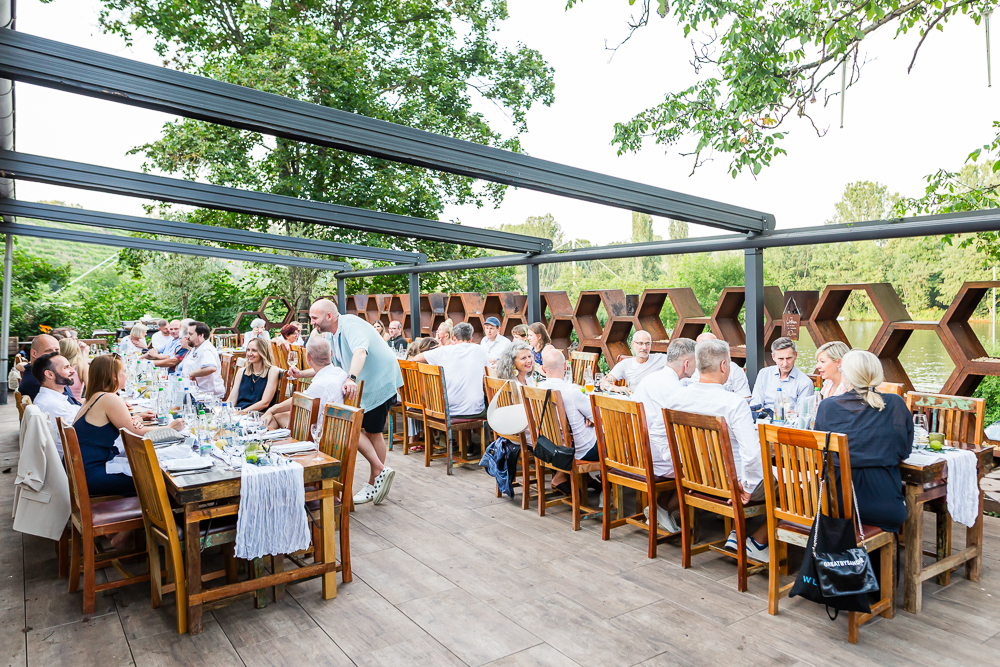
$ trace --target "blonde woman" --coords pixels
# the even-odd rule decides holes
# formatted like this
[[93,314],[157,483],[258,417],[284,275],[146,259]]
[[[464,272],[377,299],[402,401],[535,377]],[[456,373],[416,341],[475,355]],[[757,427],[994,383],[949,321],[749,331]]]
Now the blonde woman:
[[843,356],[850,351],[850,347],[845,343],[838,341],[833,341],[820,346],[816,351],[817,370],[823,379],[823,383],[820,394],[823,399],[842,394],[846,391],[842,378],[841,363]]
[[527,339],[528,329],[527,325],[523,324],[517,324],[512,330],[512,341],[521,341],[527,343]]
[[435,336],[436,340],[443,346],[454,344],[454,337],[453,333],[454,323],[450,318],[447,319],[438,326]]
[[246,345],[246,365],[237,372],[233,385],[227,400],[243,412],[264,411],[271,406],[276,395],[281,369],[274,365],[271,356],[271,345],[266,339],[259,337],[250,339]]
[[77,372],[74,378],[74,384],[70,386],[71,391],[73,395],[77,400],[82,402],[83,394],[87,381],[90,364],[88,360],[81,352],[76,340],[72,338],[65,338],[59,342],[60,355],[67,359]]
[[841,361],[842,381],[846,388],[845,393],[820,402],[814,429],[846,434],[848,438],[852,480],[862,523],[875,526],[889,532],[897,532],[907,517],[899,468],[899,463],[910,455],[913,441],[913,421],[903,398],[893,394],[880,394],[874,389],[883,382],[883,372],[879,358],[866,350],[853,350],[844,355]]
[[143,354],[147,351],[149,347],[146,342],[145,336],[147,329],[145,325],[140,322],[136,322],[132,327],[129,335],[119,341],[122,347],[122,353],[126,355],[134,353]]

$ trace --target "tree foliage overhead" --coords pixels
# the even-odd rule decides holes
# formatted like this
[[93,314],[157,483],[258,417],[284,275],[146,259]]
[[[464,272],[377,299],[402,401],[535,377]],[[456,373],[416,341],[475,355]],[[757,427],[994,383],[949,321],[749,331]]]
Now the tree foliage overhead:
[[[941,30],[950,18],[963,13],[978,23],[994,4],[988,0],[862,0],[858,1],[808,0],[628,0],[639,9],[629,23],[630,35],[650,22],[651,9],[664,18],[672,16],[692,45],[692,64],[699,80],[684,90],[667,92],[662,102],[635,115],[631,120],[615,124],[614,142],[621,153],[639,150],[647,138],[666,146],[680,146],[684,154],[693,156],[695,169],[713,152],[731,156],[729,170],[733,178],[746,168],[756,174],[785,151],[779,144],[786,134],[790,119],[804,118],[820,136],[826,131],[817,125],[813,114],[841,92],[841,77],[846,73],[845,88],[857,84],[865,61],[863,42],[880,30],[894,30],[896,36],[917,30],[921,36],[910,64],[911,70],[921,47],[932,30]],[[581,0],[566,0],[568,9]]]

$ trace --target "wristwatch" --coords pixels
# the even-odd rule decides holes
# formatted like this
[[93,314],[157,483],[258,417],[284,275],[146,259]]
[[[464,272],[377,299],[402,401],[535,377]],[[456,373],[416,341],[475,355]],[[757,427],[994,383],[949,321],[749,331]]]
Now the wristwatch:
[[357,376],[352,374],[348,376],[348,379],[356,383],[357,381]]

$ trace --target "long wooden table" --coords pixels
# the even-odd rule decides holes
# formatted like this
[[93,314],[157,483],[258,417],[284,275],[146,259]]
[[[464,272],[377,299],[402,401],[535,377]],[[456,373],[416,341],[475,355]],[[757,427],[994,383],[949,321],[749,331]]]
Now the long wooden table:
[[[900,469],[904,484],[907,516],[904,526],[905,553],[904,574],[904,610],[918,614],[922,605],[922,582],[936,576],[941,586],[949,583],[951,571],[965,564],[965,578],[978,583],[981,577],[983,522],[983,490],[979,491],[979,509],[975,525],[967,529],[966,546],[962,551],[951,554],[952,520],[946,505],[947,483],[947,462],[942,460],[929,465],[920,466],[902,463]],[[936,556],[936,562],[925,567],[923,563],[923,525],[924,505],[931,501],[937,520],[936,550],[925,554]],[[992,468],[993,447],[958,446],[975,452],[978,460],[977,471],[979,480]]]
[[304,466],[304,484],[313,484],[319,487],[306,490],[305,501],[321,500],[321,522],[323,561],[295,569],[256,577],[246,581],[218,586],[207,590],[202,589],[200,522],[217,517],[237,515],[239,507],[241,476],[240,470],[227,470],[218,466],[204,473],[180,475],[174,476],[164,472],[167,490],[172,499],[184,507],[184,526],[189,628],[189,634],[199,634],[203,628],[202,618],[204,606],[212,602],[212,607],[229,598],[319,575],[323,576],[322,593],[324,599],[336,598],[336,557],[334,484],[340,474],[340,461],[320,452],[308,452],[288,457]]

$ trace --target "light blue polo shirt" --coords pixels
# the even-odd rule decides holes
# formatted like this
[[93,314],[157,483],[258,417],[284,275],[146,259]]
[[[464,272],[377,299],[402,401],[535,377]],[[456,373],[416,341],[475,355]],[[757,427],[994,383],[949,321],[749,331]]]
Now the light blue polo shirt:
[[367,410],[378,407],[397,394],[397,388],[404,385],[398,360],[392,348],[388,346],[371,324],[354,315],[341,314],[338,321],[338,329],[336,335],[328,333],[323,334],[331,344],[333,355],[332,363],[349,373],[354,351],[361,349],[367,350],[367,357],[361,372],[358,376],[358,382],[364,381],[364,388],[360,407]]

